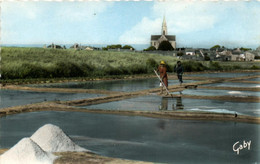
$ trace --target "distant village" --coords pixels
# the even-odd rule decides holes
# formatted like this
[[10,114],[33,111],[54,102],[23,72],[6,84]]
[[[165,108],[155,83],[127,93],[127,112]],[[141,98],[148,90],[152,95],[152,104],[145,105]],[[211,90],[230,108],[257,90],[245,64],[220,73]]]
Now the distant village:
[[[77,43],[70,47],[71,48],[77,50],[89,50],[91,51],[96,50],[111,51],[130,52],[153,53],[163,55],[173,56],[183,60],[207,61],[251,61],[260,60],[260,45],[255,51],[249,48],[245,48],[241,47],[241,48],[230,49],[223,46],[217,45],[214,46],[209,49],[201,48],[176,48],[176,35],[168,35],[167,26],[166,21],[164,16],[162,26],[161,35],[151,35],[150,47],[146,49],[139,51],[135,50],[131,45],[127,45],[123,46],[119,44],[117,45],[108,45],[107,47],[99,48],[88,46],[83,46]],[[64,46],[56,45],[52,43],[51,45],[47,46],[45,44],[44,48],[63,49],[67,48]]]

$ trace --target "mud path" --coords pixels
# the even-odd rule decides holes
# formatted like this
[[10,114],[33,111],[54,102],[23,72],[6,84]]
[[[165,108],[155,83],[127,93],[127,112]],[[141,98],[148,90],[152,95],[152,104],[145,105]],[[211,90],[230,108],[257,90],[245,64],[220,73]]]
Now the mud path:
[[121,92],[111,91],[105,90],[89,89],[78,89],[62,88],[43,88],[29,87],[23,86],[11,85],[7,85],[2,87],[3,89],[20,90],[32,91],[39,92],[49,92],[70,93],[86,93],[103,94],[114,94],[123,93]]
[[260,84],[260,82],[258,81],[234,81],[232,82],[243,83],[256,84]]
[[114,114],[121,115],[136,116],[140,116],[158,118],[177,119],[188,120],[192,120],[215,121],[229,121],[240,122],[253,123],[260,124],[260,117],[257,117],[245,115],[241,115],[225,113],[217,113],[193,111],[143,111],[121,110],[114,110],[92,109],[79,108],[62,104],[58,104],[55,102],[43,102],[45,103],[40,103],[28,105],[18,106],[7,108],[5,108],[1,109],[0,113],[0,117],[3,117],[9,115],[28,112],[45,111],[57,111],[80,112],[94,113],[107,114]]
[[90,164],[118,164],[122,163],[127,164],[152,164],[152,162],[148,162],[129,160],[117,158],[107,157],[98,155],[93,153],[81,152],[62,152],[60,153],[55,153],[55,155],[60,156],[59,158],[54,161],[54,164],[83,164],[81,163]]
[[[128,164],[152,164],[152,162],[137,161],[133,160],[129,160],[117,158],[107,157],[92,153],[86,152],[56,152],[53,154],[59,157],[52,163],[57,164],[84,164],[113,164],[117,163],[117,164],[121,163]],[[0,149],[0,155],[7,151],[9,149]]]

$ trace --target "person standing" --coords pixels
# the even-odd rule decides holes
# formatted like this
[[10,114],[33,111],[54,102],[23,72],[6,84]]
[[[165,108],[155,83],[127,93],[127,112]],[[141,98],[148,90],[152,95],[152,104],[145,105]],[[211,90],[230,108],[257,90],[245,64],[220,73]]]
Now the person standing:
[[[157,70],[158,72],[159,70],[160,76],[160,77],[166,88],[168,89],[168,82],[167,69],[164,61],[161,61],[159,66]],[[159,94],[163,94],[163,85],[159,85],[161,86],[161,93]],[[168,94],[166,90],[166,95],[168,95]]]
[[178,79],[179,79],[180,84],[181,86],[183,82],[182,78],[183,72],[183,68],[181,62],[182,61],[177,61],[177,64],[174,70],[177,74]]

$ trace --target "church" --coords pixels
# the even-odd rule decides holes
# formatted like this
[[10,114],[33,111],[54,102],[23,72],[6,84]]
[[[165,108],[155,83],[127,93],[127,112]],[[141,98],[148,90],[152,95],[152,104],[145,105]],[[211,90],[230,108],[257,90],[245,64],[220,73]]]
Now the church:
[[174,49],[176,49],[176,36],[174,35],[168,35],[166,22],[165,17],[165,15],[163,19],[162,28],[161,35],[151,35],[151,46],[154,46],[157,50],[159,46],[162,41],[169,41]]

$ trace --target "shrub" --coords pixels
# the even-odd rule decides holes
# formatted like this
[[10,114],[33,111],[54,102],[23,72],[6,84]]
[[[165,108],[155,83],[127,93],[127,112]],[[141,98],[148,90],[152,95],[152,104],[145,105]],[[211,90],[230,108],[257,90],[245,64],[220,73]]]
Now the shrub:
[[219,45],[215,45],[209,49],[212,49],[210,50],[220,48],[222,47]]
[[109,66],[111,67],[107,67],[104,72],[105,72],[105,75],[119,75],[123,72],[119,71],[121,70],[116,68]]
[[121,49],[122,47],[122,45],[118,44],[116,45],[108,45],[107,48],[110,49]]
[[222,70],[224,69],[220,66],[219,62],[214,62],[210,61],[210,64],[209,69],[212,70]]
[[147,73],[148,71],[149,73],[153,72],[153,69],[157,69],[157,68],[159,64],[152,58],[148,58],[146,62]]
[[260,69],[260,67],[255,65],[254,65],[249,69],[255,69],[253,70],[257,69]]
[[255,56],[254,60],[255,59],[260,59],[260,56]]
[[147,73],[147,69],[145,65],[141,65],[135,64],[131,66],[129,70],[129,73],[132,74],[140,74]]
[[170,51],[174,50],[174,49],[169,41],[162,41],[159,45],[158,50],[166,51]]
[[155,51],[157,49],[153,46],[151,46],[146,49],[143,50],[145,51]]
[[21,63],[23,64],[19,64],[12,68],[4,68],[2,71],[2,78],[5,79],[17,79],[22,78],[20,79],[27,78],[38,78],[49,77],[50,72],[49,71],[48,69],[40,65],[38,65],[34,63]]
[[103,51],[107,51],[109,49],[106,47],[102,47],[102,48]]
[[210,61],[210,57],[207,55],[205,55],[204,58],[205,61]]
[[233,69],[241,69],[241,66],[237,65],[235,65],[234,64]]
[[128,45],[126,45],[121,48],[123,49],[128,49],[135,50],[132,46]]
[[167,63],[166,62],[166,66],[167,72],[173,72],[174,68],[174,66],[172,66]]
[[209,69],[201,63],[200,62],[192,61],[186,61],[182,63],[183,68],[185,72],[199,71],[203,71]]
[[183,56],[185,54],[183,52],[179,52],[178,51],[177,56]]
[[77,77],[84,76],[84,70],[78,65],[74,63],[70,62],[58,61],[60,62],[57,62],[53,71],[54,75],[57,77]]

